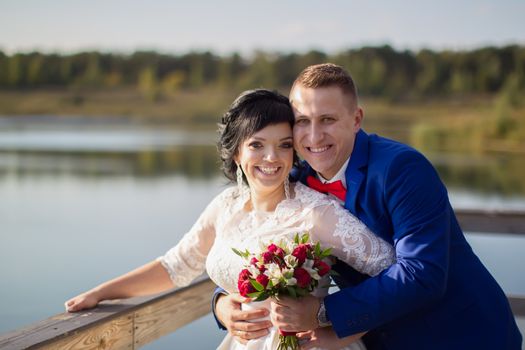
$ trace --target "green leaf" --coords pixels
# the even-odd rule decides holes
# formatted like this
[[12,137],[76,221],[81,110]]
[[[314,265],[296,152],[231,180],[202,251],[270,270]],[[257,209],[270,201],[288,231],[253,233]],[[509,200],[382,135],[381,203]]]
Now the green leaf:
[[306,290],[299,288],[296,291],[297,295],[301,297],[303,297],[309,294],[310,293]]
[[317,242],[314,247],[314,251],[316,256],[319,257],[320,257],[322,252],[321,249],[320,244],[321,243]]
[[242,257],[242,258],[246,258],[250,256],[250,253],[247,248],[244,252],[243,252],[235,248],[231,248],[235,254],[236,254]]
[[332,248],[328,248],[324,250],[323,250],[321,254],[320,253],[321,258],[324,258],[330,256],[332,252]]
[[234,253],[242,257],[244,257],[242,252],[241,252],[235,248],[231,248]]
[[263,285],[256,281],[257,280],[250,279],[250,282],[255,289],[259,292],[263,291],[265,289]]
[[309,235],[310,234],[306,233],[302,236],[301,243],[303,243],[303,244],[308,242],[309,240]]
[[338,272],[332,269],[331,269],[328,274],[331,276],[341,276]]
[[290,296],[294,298],[297,298],[297,296],[295,288],[291,287],[292,286],[288,286],[287,289]]
[[250,293],[249,292],[248,297],[252,298],[256,298],[261,297],[259,296],[263,293],[261,292],[252,292],[254,293]]
[[258,295],[253,301],[262,301],[267,299],[268,297],[269,296],[265,293],[261,293],[263,292],[259,293],[259,297]]

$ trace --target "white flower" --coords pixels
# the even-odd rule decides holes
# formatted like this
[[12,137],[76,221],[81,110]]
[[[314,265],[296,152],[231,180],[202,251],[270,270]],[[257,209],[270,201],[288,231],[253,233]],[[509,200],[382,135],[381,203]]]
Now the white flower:
[[274,285],[277,285],[283,277],[283,275],[279,266],[280,265],[278,265],[274,263],[271,263],[266,265],[266,270],[263,274],[267,275]]
[[295,256],[291,255],[286,255],[284,258],[284,260],[287,266],[292,267],[290,268],[294,268],[297,266],[298,262],[297,258]]
[[298,284],[296,278],[294,278],[294,269],[283,269],[282,272],[282,274],[286,282],[286,285],[291,286]]
[[248,271],[250,272],[252,276],[258,276],[260,273],[259,269],[256,267],[252,265],[248,265],[250,266],[247,266]]
[[297,282],[296,278],[292,278],[294,277],[291,278],[286,280],[286,285],[289,286],[293,286],[297,284]]
[[318,273],[313,267],[314,263],[314,260],[308,259],[306,259],[302,267],[307,271],[312,278],[316,280],[320,280],[321,278]]
[[282,274],[285,279],[289,279],[293,278],[294,272],[294,270],[292,269],[283,269],[282,272]]

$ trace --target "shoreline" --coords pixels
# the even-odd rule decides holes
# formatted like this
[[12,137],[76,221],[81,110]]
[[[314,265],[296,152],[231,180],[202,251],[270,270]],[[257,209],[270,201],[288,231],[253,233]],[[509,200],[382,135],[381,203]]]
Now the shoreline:
[[[218,121],[238,92],[209,87],[205,89],[184,91],[162,96],[157,100],[151,100],[133,88],[95,90],[83,89],[48,89],[17,91],[0,91],[0,127],[26,128],[28,124],[41,126],[46,128],[64,125],[75,127],[100,126],[107,127],[162,127],[192,130],[216,130]],[[393,102],[386,98],[362,97],[361,102],[365,111],[364,128],[367,132],[376,133],[408,143],[423,151],[453,151],[458,150],[475,153],[525,153],[525,106],[507,106],[502,110],[498,104],[498,95],[477,95],[475,96],[439,97]]]

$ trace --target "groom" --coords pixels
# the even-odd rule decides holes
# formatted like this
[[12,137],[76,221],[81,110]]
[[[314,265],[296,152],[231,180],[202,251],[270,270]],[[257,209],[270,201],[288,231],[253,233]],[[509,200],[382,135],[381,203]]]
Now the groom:
[[[364,111],[359,107],[356,88],[350,75],[341,67],[329,63],[307,67],[294,82],[290,95],[296,121],[293,132],[296,150],[307,163],[298,175],[300,181],[311,184],[313,179],[321,180],[314,186],[322,192],[324,182],[339,182],[346,190],[344,206],[361,220],[377,235],[394,246],[398,261],[376,277],[364,278],[340,262],[335,266],[341,274],[340,290],[322,299],[307,297],[298,300],[284,299],[272,304],[272,320],[279,329],[290,331],[315,329],[304,348],[322,344],[327,348],[346,339],[356,338],[363,332],[367,332],[363,338],[368,349],[521,349],[521,336],[504,293],[474,253],[466,241],[449,202],[447,192],[433,167],[420,153],[405,145],[374,135],[368,135],[360,128]],[[261,316],[262,310],[258,314],[239,311],[238,295],[218,297],[215,311],[218,318],[240,340],[264,335],[267,324],[243,322],[248,319]]]

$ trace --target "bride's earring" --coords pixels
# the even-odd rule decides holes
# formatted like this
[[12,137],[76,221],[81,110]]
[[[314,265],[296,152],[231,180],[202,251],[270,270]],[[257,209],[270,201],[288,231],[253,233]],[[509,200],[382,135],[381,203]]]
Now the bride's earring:
[[289,184],[289,180],[287,176],[284,181],[284,187],[285,197],[287,200],[290,199],[290,193]]
[[244,186],[243,179],[243,172],[240,164],[237,164],[236,176],[237,178],[237,184],[239,195],[241,196],[241,200],[244,204],[250,197],[248,196],[250,196],[249,187]]
[[240,164],[237,164],[236,176],[237,178],[237,185],[239,194],[242,195],[243,193],[243,173]]

